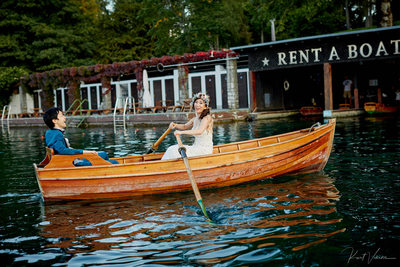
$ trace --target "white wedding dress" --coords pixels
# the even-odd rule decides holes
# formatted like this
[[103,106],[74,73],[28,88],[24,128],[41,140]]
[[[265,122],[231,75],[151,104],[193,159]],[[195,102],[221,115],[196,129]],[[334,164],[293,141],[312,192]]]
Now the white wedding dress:
[[[200,135],[193,135],[195,139],[192,146],[184,145],[186,149],[186,153],[188,157],[200,156],[201,155],[212,154],[213,150],[213,143],[212,136],[213,138],[212,128],[212,124]],[[178,150],[179,146],[178,145],[174,145],[169,147],[161,159],[163,160],[181,158],[181,156]],[[192,129],[198,129],[200,125],[200,121],[197,117],[193,122],[193,126]]]

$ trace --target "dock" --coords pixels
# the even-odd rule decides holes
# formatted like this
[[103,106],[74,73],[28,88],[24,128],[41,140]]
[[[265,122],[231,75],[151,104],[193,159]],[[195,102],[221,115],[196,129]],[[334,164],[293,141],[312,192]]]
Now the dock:
[[[257,112],[251,112],[247,109],[241,109],[237,110],[223,110],[213,111],[211,113],[215,123],[225,123],[243,121],[250,121],[270,119],[276,119],[296,116],[301,117],[300,111],[296,110],[265,111]],[[130,114],[126,114],[126,126],[141,125],[151,125],[168,124],[173,121],[175,122],[182,123],[186,122],[194,116],[194,113],[190,112],[165,112],[163,113],[152,113]],[[84,121],[83,127],[100,126],[106,125],[109,126],[114,126],[114,118],[113,114],[93,114],[88,116],[86,115],[67,116],[67,124],[71,127],[74,121]],[[35,117],[13,117],[2,121],[2,126],[17,127],[26,127],[45,126],[45,125],[41,116]],[[328,116],[325,115],[325,118],[336,118],[357,116],[361,116],[365,114],[364,109],[350,109],[348,110],[335,110],[328,112]],[[117,120],[124,117],[121,115],[116,115]],[[322,120],[324,116],[320,116]]]

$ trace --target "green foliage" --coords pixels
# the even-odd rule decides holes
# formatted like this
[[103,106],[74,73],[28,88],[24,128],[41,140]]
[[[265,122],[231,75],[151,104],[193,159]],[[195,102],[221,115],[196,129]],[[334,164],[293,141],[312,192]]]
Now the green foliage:
[[10,97],[15,89],[18,89],[18,86],[20,81],[20,77],[27,75],[28,73],[26,70],[18,67],[0,67],[0,106],[2,106],[8,104],[9,102]]
[[138,15],[144,5],[142,1],[130,0],[117,0],[114,4],[114,8],[113,12],[109,12],[106,8],[107,1],[102,2],[102,11],[99,15],[99,19],[96,25],[96,39],[97,45],[95,58],[97,63],[106,63],[130,61],[135,59],[139,60],[143,58],[150,58],[152,55],[152,44],[149,40],[147,33],[150,27],[145,22],[145,18]]
[[[275,31],[277,40],[322,34],[335,32],[344,29],[345,23],[344,8],[341,0],[309,0],[305,1],[291,0],[274,0],[266,1],[258,0],[248,1],[246,8],[250,17],[250,25],[255,31],[255,37],[258,38],[261,34],[258,32],[268,33],[268,40],[270,32],[270,20],[275,18]],[[259,42],[257,39],[254,41]]]
[[66,67],[84,63],[89,64],[93,64],[92,58],[94,53],[95,45],[90,37],[94,27],[93,22],[93,18],[83,14],[79,0],[73,0],[36,1],[24,0],[18,1],[4,0],[0,4],[0,66],[19,66],[34,72]]
[[152,25],[149,34],[154,45],[154,56],[177,54],[192,53],[198,51],[207,51],[210,49],[218,49],[225,48],[242,43],[248,43],[250,36],[243,10],[243,5],[245,1],[240,0],[198,1],[191,1],[187,0],[173,1],[166,0],[158,1],[147,0],[145,5],[141,13],[147,23]]
[[244,1],[234,0],[223,0],[219,1],[193,1],[191,16],[192,31],[195,35],[192,41],[196,50],[202,50],[228,48],[235,45],[239,45],[242,43],[248,43],[250,40],[250,33],[246,23],[246,19],[243,12]]

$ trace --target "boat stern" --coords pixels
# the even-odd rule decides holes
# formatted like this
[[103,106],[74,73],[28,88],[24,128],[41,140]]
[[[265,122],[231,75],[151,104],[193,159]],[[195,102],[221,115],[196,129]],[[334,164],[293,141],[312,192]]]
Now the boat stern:
[[42,200],[44,200],[43,190],[40,182],[38,171],[38,167],[34,162],[33,167],[34,167],[36,180],[41,194]]

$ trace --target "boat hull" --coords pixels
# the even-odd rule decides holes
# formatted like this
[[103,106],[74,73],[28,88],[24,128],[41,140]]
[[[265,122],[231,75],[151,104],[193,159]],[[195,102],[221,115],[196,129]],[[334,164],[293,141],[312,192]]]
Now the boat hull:
[[386,106],[382,103],[371,102],[367,102],[364,104],[364,108],[367,113],[372,115],[375,114],[389,114],[398,112],[399,108],[400,107],[394,106]]
[[309,106],[304,106],[306,107],[302,107],[299,111],[303,116],[321,116],[323,113],[323,109],[321,107]]
[[[327,124],[314,129],[308,133],[309,129],[281,135],[224,145],[215,146],[213,155],[189,158],[189,161],[193,174],[200,189],[223,187],[282,175],[315,172],[323,169],[329,157],[332,146],[335,124],[334,118]],[[55,155],[45,167],[40,168],[35,165],[36,176],[44,199],[49,200],[113,198],[184,191],[191,190],[191,185],[182,159],[162,161],[157,159],[163,154],[159,153],[152,155],[156,160],[134,162],[138,157],[116,158],[122,163],[117,165],[98,165],[86,167],[66,167],[56,161],[67,156]],[[70,162],[70,158],[64,162]]]

